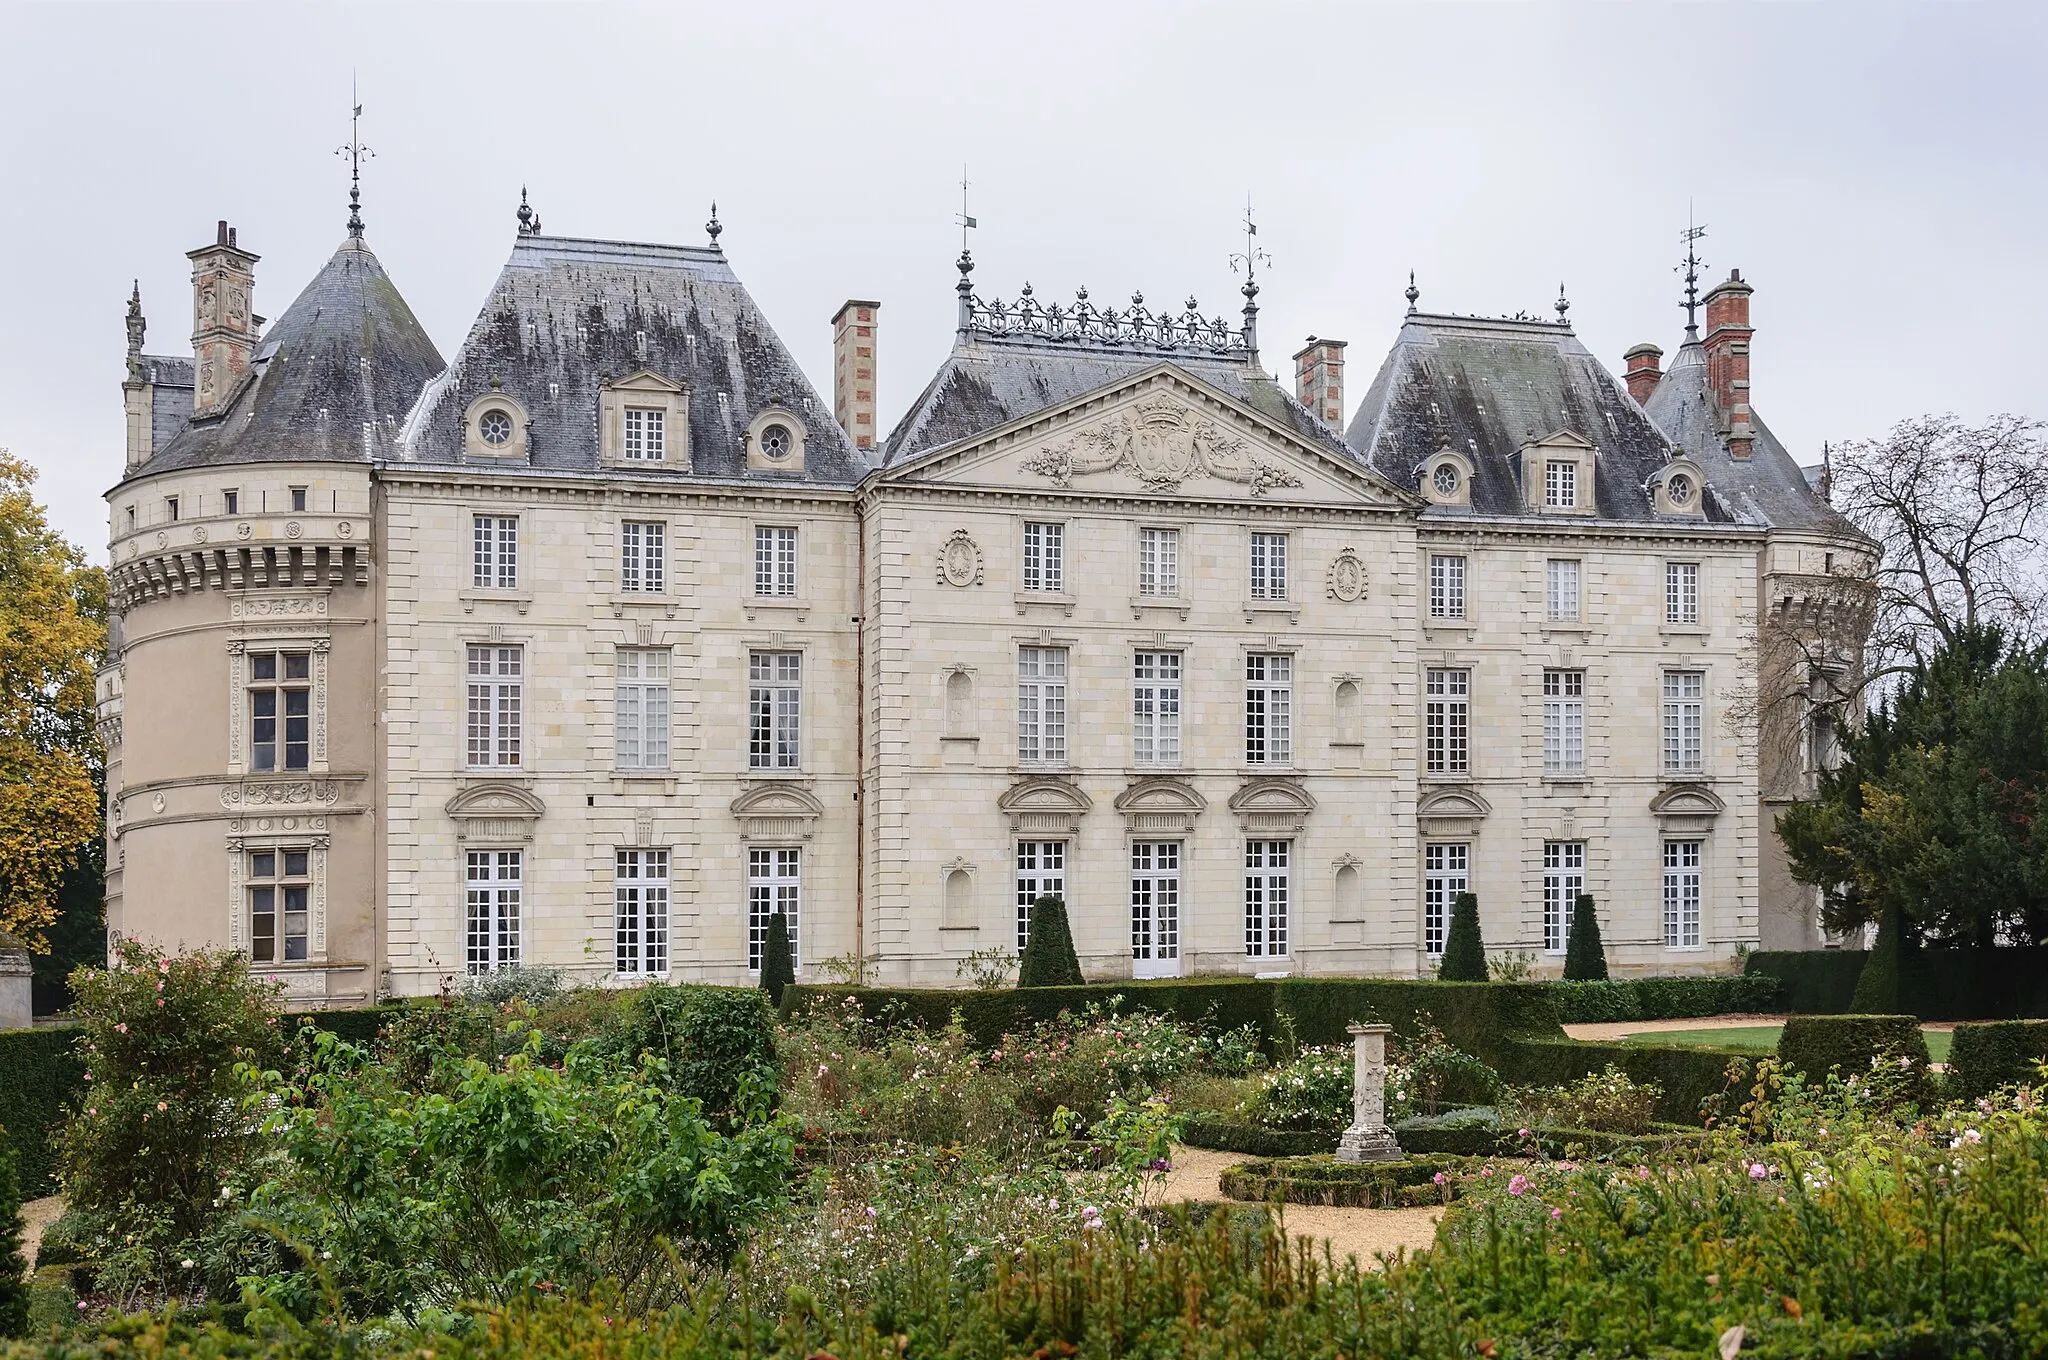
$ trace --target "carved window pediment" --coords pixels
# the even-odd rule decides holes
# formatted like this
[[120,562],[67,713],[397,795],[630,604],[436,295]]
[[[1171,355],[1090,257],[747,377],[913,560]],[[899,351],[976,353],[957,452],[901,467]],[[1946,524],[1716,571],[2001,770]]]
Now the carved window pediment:
[[1725,808],[1724,801],[1709,788],[1699,785],[1676,785],[1663,790],[1650,801],[1650,809],[1658,818],[1660,830],[1666,834],[1703,833],[1711,830],[1717,817]]
[[545,813],[545,804],[525,787],[509,783],[483,782],[465,788],[448,800],[444,810],[456,824],[458,841],[525,844],[532,840],[536,823]]
[[785,841],[809,839],[825,809],[821,802],[805,787],[797,783],[769,782],[751,787],[733,800],[729,809],[740,822],[742,839],[750,841]]
[[1474,789],[1467,787],[1450,787],[1430,790],[1422,795],[1418,802],[1418,826],[1423,834],[1433,836],[1468,836],[1476,833],[1491,811],[1490,804]]
[[1124,815],[1131,835],[1187,835],[1193,832],[1195,821],[1207,807],[1206,799],[1191,785],[1177,777],[1162,776],[1137,780],[1114,800],[1115,809]]
[[1316,800],[1296,780],[1280,778],[1262,778],[1248,781],[1233,794],[1228,803],[1229,808],[1239,816],[1248,835],[1297,833],[1305,828],[1308,817],[1317,807]]
[[1022,779],[997,797],[997,808],[1011,817],[1013,834],[1073,835],[1078,833],[1081,819],[1092,809],[1092,800],[1076,785],[1066,780],[1049,777]]

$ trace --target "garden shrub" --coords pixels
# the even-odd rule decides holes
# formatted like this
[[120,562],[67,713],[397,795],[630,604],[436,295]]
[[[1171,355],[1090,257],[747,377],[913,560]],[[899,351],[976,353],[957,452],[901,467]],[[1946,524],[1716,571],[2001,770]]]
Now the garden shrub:
[[1467,1168],[1464,1159],[1432,1156],[1411,1156],[1388,1162],[1342,1163],[1327,1155],[1253,1160],[1224,1169],[1218,1181],[1224,1195],[1244,1201],[1357,1208],[1383,1208],[1444,1203],[1449,1197],[1444,1188],[1454,1174]]
[[1605,981],[1608,977],[1608,968],[1598,924],[1594,898],[1591,894],[1581,893],[1576,896],[1567,942],[1563,976],[1570,981]]
[[117,945],[118,967],[106,970],[82,968],[73,974],[86,1072],[60,1140],[63,1184],[67,1199],[84,1209],[159,1223],[170,1241],[199,1233],[217,1214],[216,1202],[225,1179],[246,1165],[260,1145],[256,1120],[241,1109],[245,1089],[236,1069],[275,1070],[284,1057],[276,988],[253,979],[245,956],[227,951],[161,955],[131,939]]
[[1777,1055],[1783,1063],[1817,1081],[1836,1068],[1844,1079],[1867,1073],[1876,1061],[1903,1058],[1915,1079],[1906,1092],[1907,1098],[1923,1102],[1928,1098],[1924,1080],[1929,1061],[1927,1046],[1916,1017],[1901,1015],[1860,1015],[1789,1017],[1778,1041]]
[[1551,984],[1560,1020],[1565,1023],[1594,1023],[1705,1017],[1724,1014],[1772,1013],[1779,1007],[1780,983],[1774,976],[1758,974],[1679,977],[1649,977],[1586,982],[1568,981]]
[[1755,1053],[1729,1048],[1538,1039],[1513,1039],[1511,1056],[1500,1065],[1534,1085],[1561,1085],[1613,1065],[1638,1082],[1653,1082],[1664,1091],[1656,1113],[1660,1121],[1697,1126],[1701,1119],[1701,1102],[1725,1094],[1733,1080],[1741,1079],[1755,1066]]
[[1848,1012],[1881,1015],[1897,1015],[1903,1008],[1902,968],[1907,947],[1904,937],[1902,913],[1896,903],[1885,907],[1880,923],[1877,938],[1868,954],[1847,1008]]
[[28,1275],[23,1249],[23,1224],[20,1210],[22,1199],[13,1148],[0,1138],[0,1337],[22,1336],[27,1329],[30,1298]]
[[1120,1095],[1134,1100],[1159,1091],[1198,1066],[1205,1053],[1203,1037],[1195,1030],[1152,1012],[1112,1010],[1105,1002],[1093,1002],[1078,1013],[1065,1012],[1022,1033],[1006,1035],[985,1059],[988,1072],[1010,1086],[1020,1107],[1043,1125],[1062,1107],[1092,1119],[1100,1117],[1112,1099]]
[[58,1158],[53,1140],[72,1100],[84,1086],[84,1056],[78,1051],[81,1030],[71,1027],[40,1027],[0,1033],[0,1128],[4,1128],[17,1158],[17,1172],[23,1194],[32,1198],[53,1192]]
[[516,1000],[536,1007],[560,994],[565,988],[565,974],[561,969],[541,966],[511,965],[463,978],[461,989],[462,998],[483,1006],[501,1007]]
[[1263,1157],[1281,1157],[1333,1152],[1340,1133],[1332,1129],[1302,1130],[1279,1129],[1233,1117],[1210,1114],[1200,1114],[1187,1117],[1182,1129],[1181,1142],[1191,1147]]
[[645,1053],[660,1059],[660,1080],[675,1093],[696,1099],[720,1127],[731,1128],[747,1084],[772,1092],[780,1079],[775,1043],[776,1014],[761,989],[654,983],[634,990],[612,1020],[586,1041],[594,1053],[610,1056],[631,1066]]
[[1353,1111],[1354,1061],[1351,1046],[1304,1048],[1296,1059],[1265,1074],[1255,1092],[1235,1112],[1240,1120],[1275,1130],[1339,1132],[1350,1124]]
[[1522,1125],[1637,1135],[1649,1132],[1662,1099],[1662,1088],[1654,1082],[1639,1083],[1611,1063],[1603,1071],[1587,1075],[1571,1083],[1554,1086],[1521,1086],[1510,1088],[1506,1097],[1508,1106]]
[[2019,1020],[1957,1024],[1946,1067],[1944,1095],[1951,1101],[1976,1101],[2007,1085],[2034,1085],[2042,1083],[2039,1065],[2048,1061],[2048,1020]]
[[1031,905],[1026,945],[1019,963],[1017,984],[1019,988],[1031,988],[1084,985],[1084,981],[1073,942],[1065,905],[1061,897],[1041,896]]
[[1779,983],[1779,1007],[1792,1014],[1840,1014],[1848,1011],[1854,988],[1867,956],[1864,950],[1816,949],[1812,950],[1750,952],[1744,961],[1744,977],[1772,977]]
[[760,972],[760,986],[767,994],[772,1004],[779,1006],[784,990],[795,981],[793,957],[791,951],[787,918],[783,912],[777,911],[770,916]]
[[1476,894],[1462,891],[1455,897],[1444,950],[1437,976],[1439,980],[1450,982],[1484,982],[1489,980]]

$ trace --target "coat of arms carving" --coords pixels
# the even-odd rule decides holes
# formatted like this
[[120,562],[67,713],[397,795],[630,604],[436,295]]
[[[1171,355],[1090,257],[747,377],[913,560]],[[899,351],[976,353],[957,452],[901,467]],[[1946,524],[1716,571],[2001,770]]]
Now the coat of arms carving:
[[981,584],[984,574],[983,555],[978,545],[965,529],[956,529],[941,547],[938,563],[938,580],[942,584],[963,588]]
[[1354,603],[1365,596],[1368,585],[1368,575],[1365,565],[1356,550],[1347,546],[1333,559],[1328,571],[1327,591],[1330,597],[1344,603]]
[[1188,479],[1200,474],[1243,485],[1256,497],[1276,487],[1300,487],[1300,476],[1258,455],[1246,440],[1173,398],[1157,395],[1023,461],[1024,470],[1044,476],[1061,488],[1071,488],[1073,477],[1122,470],[1155,492],[1177,492]]

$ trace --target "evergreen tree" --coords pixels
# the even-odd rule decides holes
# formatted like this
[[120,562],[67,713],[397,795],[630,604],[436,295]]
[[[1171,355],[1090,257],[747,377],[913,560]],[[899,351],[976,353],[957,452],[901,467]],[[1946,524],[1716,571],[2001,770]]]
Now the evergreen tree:
[[21,1214],[17,1159],[11,1140],[0,1130],[0,1337],[22,1337],[28,1329],[29,1299],[28,1273],[22,1246],[23,1224]]
[[1481,932],[1476,894],[1464,892],[1456,895],[1445,948],[1438,976],[1440,980],[1480,982],[1488,981],[1489,974]]
[[1856,983],[1848,1009],[1851,1013],[1893,1015],[1905,1013],[1902,1001],[1902,972],[1906,947],[1903,910],[1895,904],[1888,904],[1881,913],[1877,940],[1867,956]]
[[1563,976],[1567,981],[1605,981],[1609,975],[1592,894],[1581,893],[1576,897],[1569,929]]
[[1055,896],[1041,896],[1032,903],[1026,947],[1020,960],[1017,986],[1024,987],[1081,985],[1084,981],[1073,942],[1063,900]]
[[794,984],[794,967],[786,916],[778,910],[770,916],[764,949],[760,979],[760,987],[767,992],[771,1003],[779,1007],[786,987]]

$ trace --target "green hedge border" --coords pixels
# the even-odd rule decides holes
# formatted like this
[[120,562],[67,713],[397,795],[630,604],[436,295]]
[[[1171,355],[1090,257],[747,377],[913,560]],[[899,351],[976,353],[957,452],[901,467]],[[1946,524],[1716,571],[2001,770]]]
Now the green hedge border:
[[1227,1168],[1218,1176],[1221,1193],[1238,1201],[1354,1208],[1395,1208],[1440,1204],[1446,1197],[1443,1190],[1432,1182],[1439,1171],[1449,1176],[1471,1169],[1475,1159],[1452,1156],[1410,1156],[1397,1161],[1340,1164],[1327,1154],[1318,1156],[1258,1159]]
[[[2048,1017],[2048,947],[2022,948],[1918,948],[1905,951],[1901,958],[1899,1008],[1925,1020],[1976,1021]],[[1856,983],[1869,954],[1862,950],[1757,951],[1746,958],[1744,976],[1775,976],[1783,986],[1782,1006],[1788,1013],[1831,1015],[1850,1013]]]
[[1185,1121],[1181,1141],[1188,1147],[1247,1155],[1263,1158],[1285,1157],[1334,1152],[1341,1134],[1337,1132],[1274,1129],[1244,1121],[1212,1116],[1194,1116]]
[[1754,1071],[1756,1053],[1732,1048],[1657,1046],[1594,1041],[1516,1038],[1508,1065],[1500,1069],[1519,1085],[1563,1085],[1614,1064],[1636,1082],[1655,1082],[1663,1089],[1656,1114],[1663,1123],[1699,1125],[1702,1100],[1725,1092],[1733,1081],[1746,1084]]
[[[1706,1151],[1711,1135],[1703,1130],[1667,1131],[1633,1135],[1578,1129],[1542,1128],[1533,1131],[1534,1151],[1554,1160],[1578,1152],[1600,1158],[1631,1150],[1667,1157],[1683,1153]],[[1483,1157],[1529,1156],[1532,1140],[1521,1138],[1518,1130],[1487,1128],[1395,1129],[1395,1137],[1404,1151],[1414,1155],[1459,1155]]]
[[2048,1020],[2017,1020],[1957,1024],[1946,1068],[1946,1093],[1951,1100],[1975,1101],[2005,1086],[2017,1084],[2039,1085],[2042,1079],[2035,1065],[2048,1061]]
[[1729,1014],[1777,1013],[1781,1005],[1783,983],[1774,975],[1761,973],[1688,977],[1653,977],[1553,983],[1556,1008],[1563,1023],[1589,1023],[1696,1018]]

